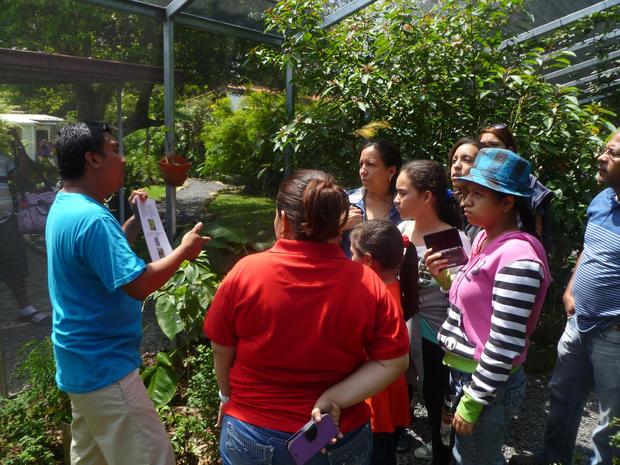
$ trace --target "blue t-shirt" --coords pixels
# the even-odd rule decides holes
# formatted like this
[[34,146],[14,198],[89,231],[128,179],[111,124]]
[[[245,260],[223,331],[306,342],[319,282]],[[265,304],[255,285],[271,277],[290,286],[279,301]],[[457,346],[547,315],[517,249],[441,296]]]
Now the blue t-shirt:
[[141,313],[141,302],[130,297],[120,287],[136,279],[144,270],[146,265],[132,250],[118,222],[103,205],[90,197],[82,194],[59,192],[51,208],[47,219],[46,234],[49,290],[53,311],[52,339],[57,367],[56,380],[61,390],[73,393],[86,393],[105,387],[121,379],[142,364],[139,349],[142,336]]
[[620,321],[620,204],[613,189],[608,188],[595,197],[588,208],[588,221],[584,241],[584,248],[577,269],[573,289],[573,296],[575,300],[577,326],[580,331],[585,332],[595,329],[603,329]]

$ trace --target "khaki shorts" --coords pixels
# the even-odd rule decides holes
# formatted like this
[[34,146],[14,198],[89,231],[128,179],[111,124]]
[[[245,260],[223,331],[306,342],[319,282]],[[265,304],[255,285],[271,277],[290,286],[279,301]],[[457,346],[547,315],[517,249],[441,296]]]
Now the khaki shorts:
[[104,388],[84,394],[68,393],[72,403],[72,419],[71,465],[175,465],[175,460],[169,438],[140,377],[137,369],[124,378]]

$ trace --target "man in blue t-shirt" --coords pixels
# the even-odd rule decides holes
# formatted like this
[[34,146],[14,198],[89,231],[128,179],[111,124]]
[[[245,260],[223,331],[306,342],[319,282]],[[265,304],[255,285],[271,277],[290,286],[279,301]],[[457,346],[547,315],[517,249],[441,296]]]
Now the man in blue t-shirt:
[[[140,228],[138,219],[131,217],[122,227],[104,205],[105,199],[119,189],[123,182],[125,160],[113,135],[111,127],[103,123],[76,123],[61,129],[57,145],[57,160],[63,186],[49,212],[46,229],[49,289],[53,310],[52,340],[57,369],[56,380],[60,389],[67,392],[72,402],[72,430],[71,465],[173,465],[175,461],[170,442],[138,373],[141,362],[139,350],[142,335],[141,314],[141,301],[167,281],[184,261],[195,259],[208,239],[199,235],[202,224],[198,224],[184,236],[180,245],[168,256],[148,265],[132,251],[129,242],[135,240]],[[138,191],[129,200],[144,201],[145,194]]]
[[610,440],[620,429],[612,424],[613,419],[620,416],[620,172],[620,130],[610,138],[599,158],[598,181],[610,186],[595,197],[587,211],[588,220],[584,240],[584,247],[563,298],[568,320],[565,330],[559,342],[556,363],[550,385],[550,410],[542,453],[537,456],[528,458],[520,457],[511,459],[510,465],[530,463],[543,465],[557,463],[568,465],[572,463],[576,439],[584,404],[591,391],[595,393],[599,402],[600,421],[592,436],[593,455],[588,465],[611,465],[613,457],[620,457],[620,448],[611,445]]

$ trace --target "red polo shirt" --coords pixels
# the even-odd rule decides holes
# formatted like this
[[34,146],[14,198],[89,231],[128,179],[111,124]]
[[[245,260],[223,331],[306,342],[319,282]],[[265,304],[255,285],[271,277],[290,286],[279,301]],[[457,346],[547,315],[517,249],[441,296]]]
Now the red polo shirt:
[[[213,341],[221,345],[236,347],[236,357],[230,372],[231,400],[225,404],[224,413],[256,426],[294,433],[308,421],[313,404],[327,388],[347,377],[368,359],[383,360],[393,359],[408,353],[409,341],[400,311],[379,277],[369,268],[349,260],[337,245],[280,239],[271,250],[241,259],[220,285],[205,319],[204,332]],[[342,411],[340,429],[344,434],[369,420],[369,408],[362,402]]]

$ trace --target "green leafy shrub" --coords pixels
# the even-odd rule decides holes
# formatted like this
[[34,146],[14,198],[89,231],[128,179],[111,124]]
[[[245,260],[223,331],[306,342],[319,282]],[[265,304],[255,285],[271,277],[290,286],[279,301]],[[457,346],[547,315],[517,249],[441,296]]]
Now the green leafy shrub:
[[158,161],[164,154],[164,140],[166,131],[164,127],[156,127],[137,130],[128,135],[123,139],[126,162],[125,171],[125,186],[128,191],[141,187],[154,184],[161,182],[161,174],[159,168]]
[[[148,391],[169,431],[178,464],[210,463],[217,463],[219,459],[218,444],[219,431],[215,427],[219,406],[218,388],[213,369],[213,355],[211,349],[201,342],[203,317],[215,293],[219,278],[211,271],[211,265],[204,252],[199,258],[191,262],[186,261],[165,286],[153,294],[158,324],[166,336],[176,344],[174,348],[156,355],[155,364],[145,368],[142,374]],[[260,232],[272,228],[273,203],[272,199],[222,194],[211,205],[217,220],[228,226],[222,226],[210,221],[206,232],[212,239],[207,249],[211,257],[224,250],[224,255],[237,258],[256,250],[262,250],[273,242],[260,242],[270,238],[273,232]]]
[[180,378],[175,367],[188,355],[191,347],[201,336],[204,313],[215,293],[217,285],[216,275],[211,272],[206,257],[203,252],[195,261],[185,261],[169,281],[161,288],[151,295],[155,302],[155,311],[159,327],[168,339],[177,343],[177,348],[168,353],[161,352],[156,355],[156,365],[147,368],[141,373],[150,396],[157,408],[168,404],[173,398],[177,390]]
[[[216,427],[219,405],[218,387],[213,368],[213,357],[211,349],[203,344],[192,344],[191,349],[182,361],[182,366],[187,377],[182,383],[173,370],[175,381],[168,384],[174,385],[174,398],[163,404],[159,402],[159,414],[168,431],[175,454],[177,463],[187,465],[201,463],[216,463],[219,457],[218,448],[219,431]],[[165,364],[174,370],[166,353],[160,352],[157,356],[156,366],[146,369],[156,371],[151,376],[167,376],[163,373],[161,356],[166,357]],[[149,393],[155,404],[161,393],[148,389]],[[150,379],[144,379],[151,386],[158,386],[157,382]]]
[[218,386],[214,375],[213,354],[211,348],[203,344],[197,344],[192,349],[192,354],[185,358],[183,363],[189,375],[186,389],[184,393],[184,406],[167,406],[161,409],[160,413],[170,432],[177,463],[194,464],[200,459],[202,463],[217,463],[219,458],[219,431],[215,426],[219,408]]
[[206,256],[203,252],[198,258],[192,261],[186,261],[167,283],[160,289],[153,294],[157,318],[160,327],[166,336],[171,340],[182,332],[187,342],[192,342],[200,338],[204,312],[210,303],[217,287],[217,278],[210,270]]
[[[615,448],[620,449],[620,418],[614,418],[612,422],[613,427],[616,429],[615,434],[613,434],[610,440],[610,444]],[[613,465],[620,465],[620,456],[613,456]]]
[[[217,275],[211,271],[211,266],[205,251],[194,261],[185,261],[169,281],[151,296],[155,303],[155,311],[158,324],[165,336],[176,346],[167,352],[159,352],[156,356],[154,365],[143,369],[142,376],[150,396],[156,407],[160,408],[170,403],[176,394],[180,381],[189,377],[185,362],[197,342],[201,340],[204,315],[214,296],[219,282]],[[211,237],[210,250],[225,250],[228,254],[236,257],[267,248],[272,243],[252,241],[244,231],[234,226],[229,228],[210,223],[205,232]],[[185,373],[178,372],[185,366]]]
[[[213,108],[215,97],[212,92],[205,93],[203,89],[199,87],[192,90],[198,95],[191,95],[179,103],[175,115],[175,125],[176,151],[190,160],[198,167],[205,159],[205,150],[202,138],[203,134],[203,127],[205,122],[209,121]],[[190,85],[190,94],[192,93]]]
[[240,109],[233,111],[229,98],[223,98],[215,102],[209,118],[202,128],[202,140],[205,150],[204,161],[198,167],[198,173],[204,177],[213,177],[237,184],[242,184],[250,191],[273,192],[280,180],[283,167],[283,154],[275,151],[271,136],[285,122],[284,96],[263,92],[253,92],[243,97]]
[[213,271],[221,275],[225,274],[243,256],[253,251],[264,250],[274,242],[273,219],[275,208],[275,202],[272,198],[236,194],[220,193],[208,207],[209,220],[205,222],[205,234],[212,238],[207,247]]
[[66,394],[58,390],[54,380],[55,368],[50,338],[28,342],[21,351],[28,354],[17,372],[19,378],[27,383],[25,388],[13,398],[0,400],[0,455],[3,465],[16,465],[57,463],[62,460],[62,446],[59,433],[61,421],[67,422],[71,420],[70,402]]
[[50,413],[57,422],[70,422],[72,417],[71,412],[70,401],[67,394],[58,389],[55,379],[56,368],[51,339],[48,337],[40,340],[33,340],[27,343],[22,347],[21,352],[27,355],[24,361],[17,370],[17,378],[27,383],[27,390],[37,398],[44,402]]
[[0,453],[3,465],[18,465],[48,463],[55,463],[55,459],[61,456],[58,445],[50,432],[49,415],[40,400],[28,390],[12,399],[0,399],[0,421],[2,425],[0,436]]

